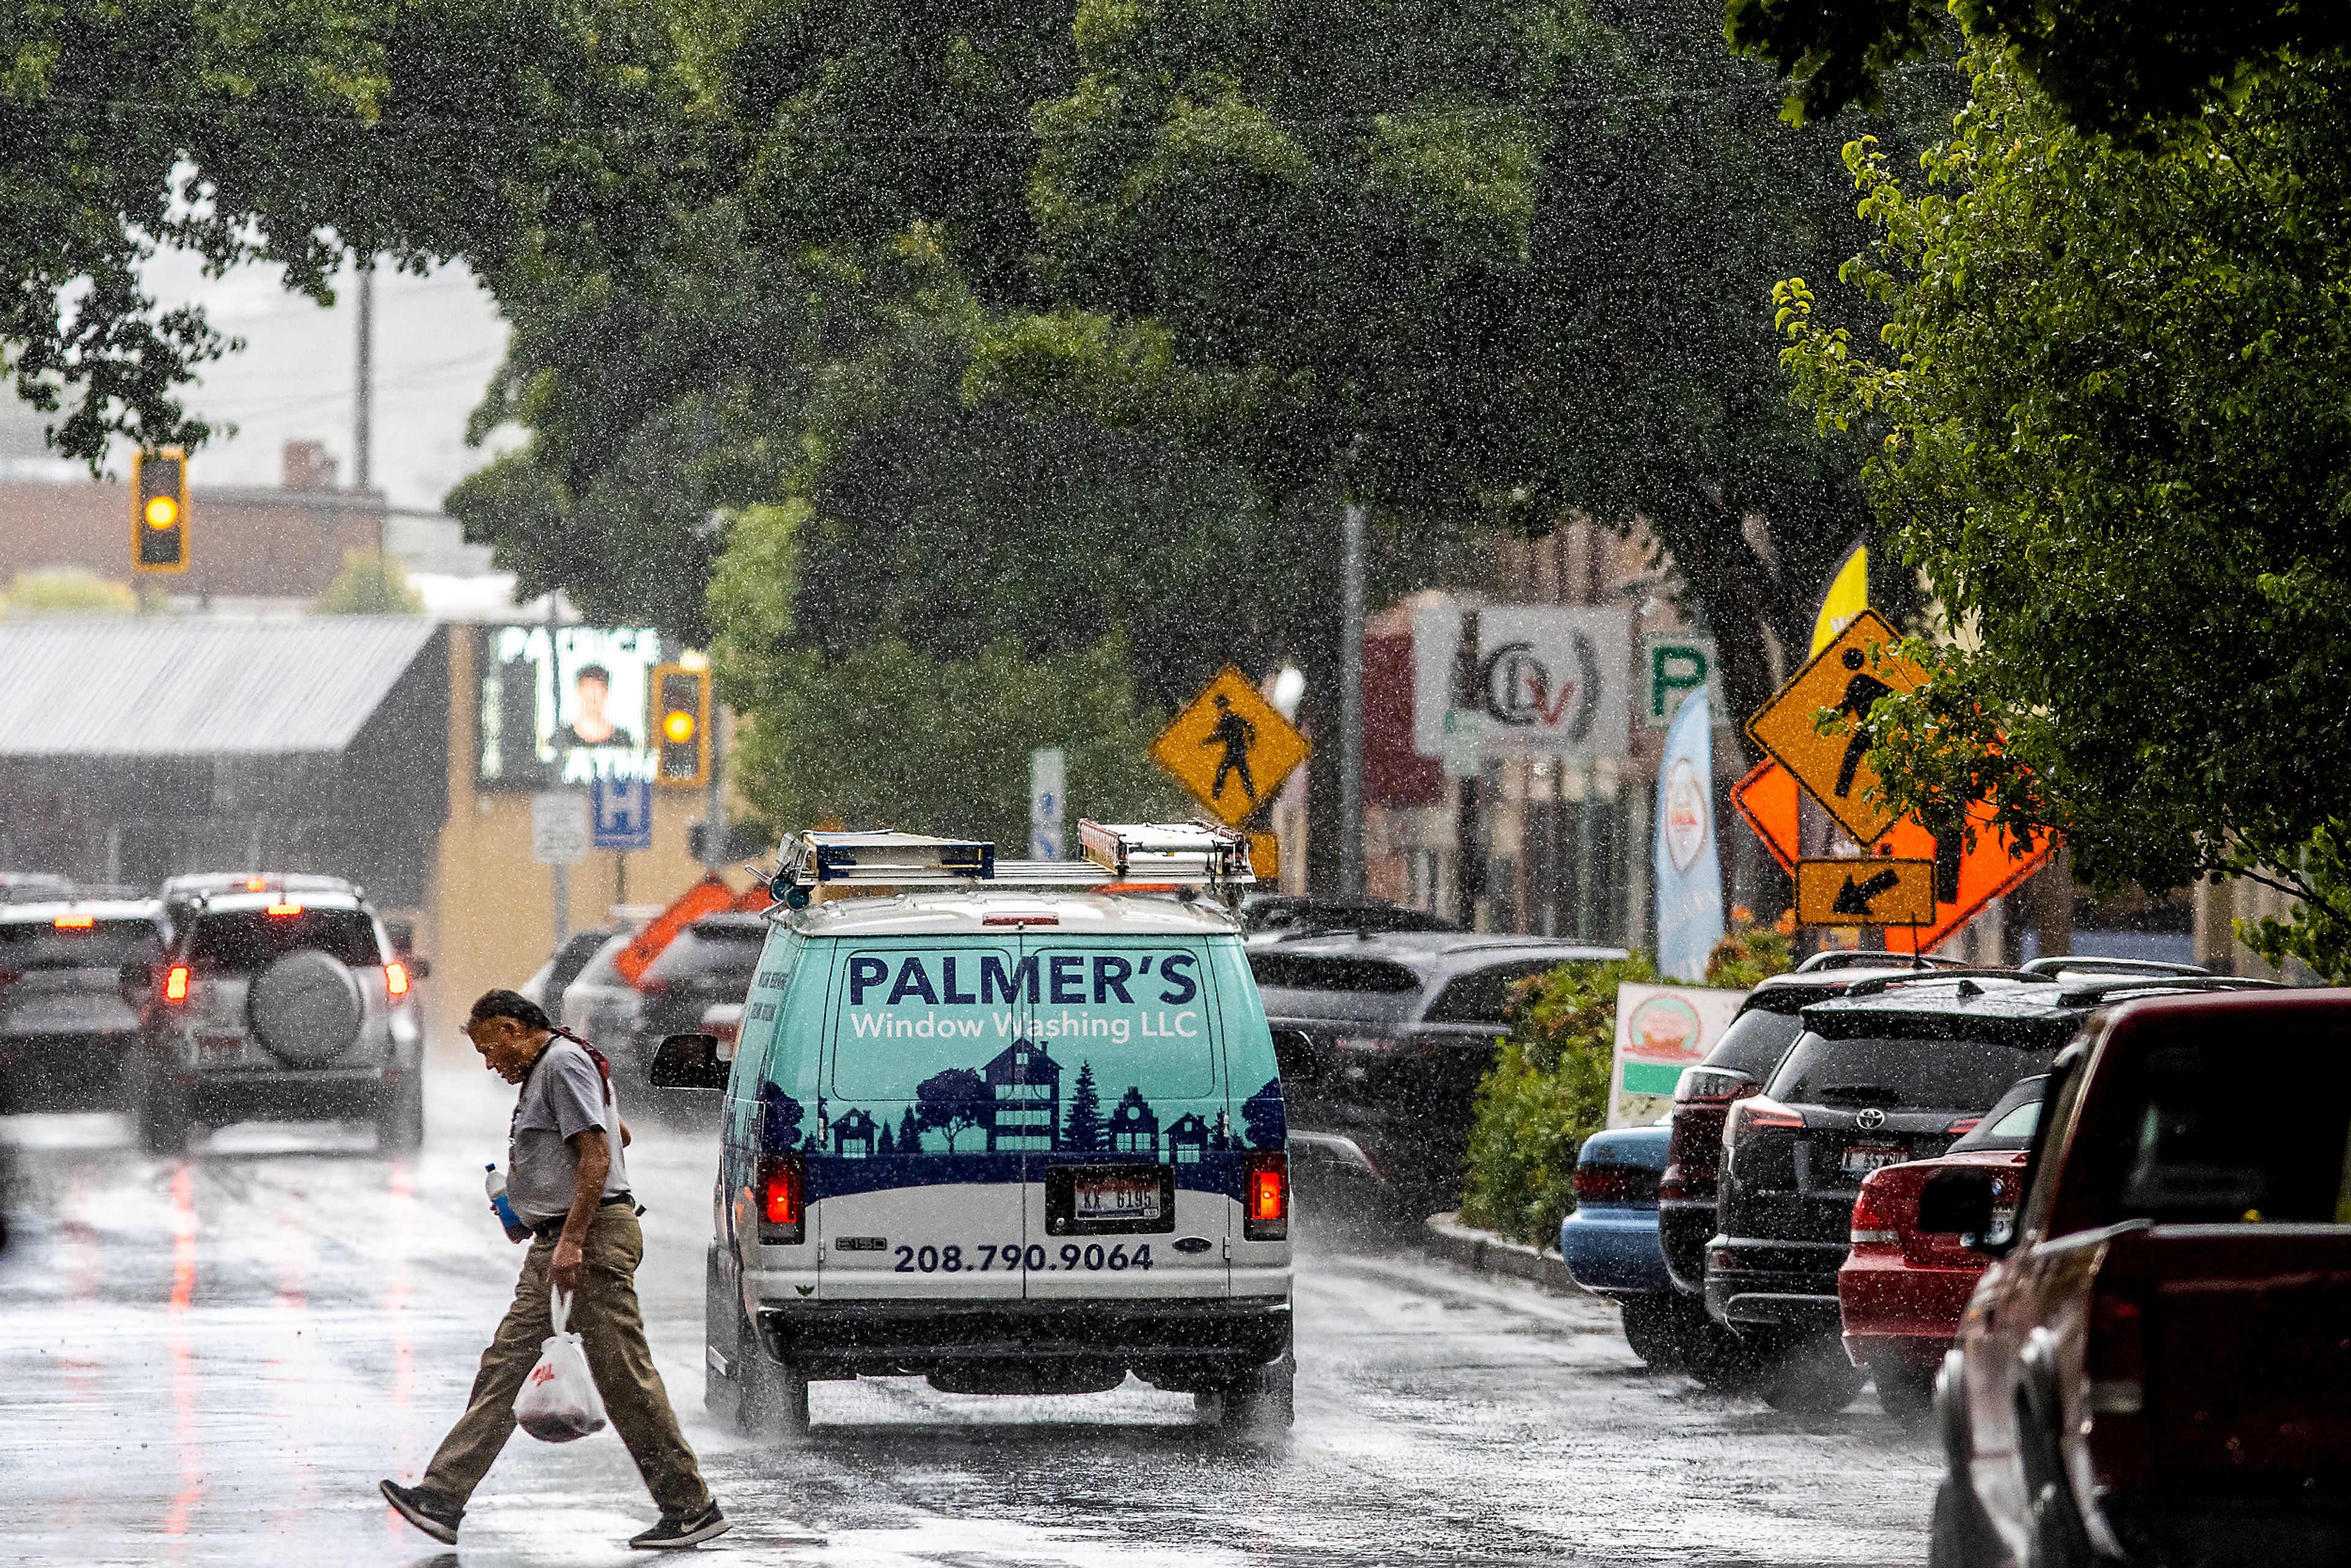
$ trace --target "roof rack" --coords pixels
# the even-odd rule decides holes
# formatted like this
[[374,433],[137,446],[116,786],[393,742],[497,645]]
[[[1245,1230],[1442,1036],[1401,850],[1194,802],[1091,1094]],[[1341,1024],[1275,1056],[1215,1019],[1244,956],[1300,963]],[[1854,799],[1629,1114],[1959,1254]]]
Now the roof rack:
[[2046,981],[2048,977],[2032,975],[2019,969],[2001,967],[1960,967],[1907,971],[1873,977],[1855,982],[1839,1000],[1876,995],[1894,988],[1929,982],[1943,982],[1968,979],[1995,978],[2011,981]]
[[2123,993],[2140,995],[2187,992],[2278,989],[2286,988],[2275,981],[2249,977],[2203,974],[2114,974],[2070,985],[2060,990],[2059,1006],[2085,1006],[2127,998]]
[[1961,961],[1928,954],[1916,955],[1880,950],[1830,949],[1809,956],[1789,973],[1814,974],[1849,968],[1900,967],[1923,972],[1929,969],[1948,970],[1968,967]]
[[768,886],[775,896],[787,903],[805,903],[808,891],[824,885],[922,887],[994,885],[1095,887],[1123,881],[1236,888],[1255,881],[1246,836],[1209,823],[1103,824],[1086,820],[1080,822],[1081,859],[1073,861],[998,860],[991,841],[942,838],[888,830],[850,831],[808,831],[786,838]]
[[2050,977],[2067,973],[2104,973],[2118,975],[2193,977],[2210,975],[2212,971],[2202,966],[2165,961],[2083,955],[2053,955],[2029,960],[2019,967],[2024,974]]

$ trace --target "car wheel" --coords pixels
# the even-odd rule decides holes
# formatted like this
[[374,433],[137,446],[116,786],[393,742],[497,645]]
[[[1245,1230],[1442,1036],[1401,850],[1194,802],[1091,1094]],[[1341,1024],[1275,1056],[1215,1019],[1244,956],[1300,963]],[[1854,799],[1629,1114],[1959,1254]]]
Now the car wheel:
[[1989,1531],[1959,1479],[1947,1475],[1938,1487],[1932,1510],[1927,1568],[2004,1568],[2006,1555],[1988,1541]]
[[1876,1364],[1870,1369],[1885,1412],[1913,1434],[1928,1431],[1933,1421],[1935,1369],[1901,1363]]
[[1627,1298],[1622,1301],[1623,1332],[1631,1349],[1651,1370],[1662,1373],[1680,1372],[1687,1366],[1700,1322],[1707,1322],[1700,1308],[1694,1319],[1688,1306],[1678,1297],[1644,1296]]
[[1756,1391],[1773,1408],[1790,1413],[1829,1414],[1844,1410],[1854,1401],[1867,1380],[1866,1369],[1851,1366],[1834,1336],[1815,1336],[1790,1344],[1766,1358]]
[[141,1057],[136,1078],[134,1113],[140,1147],[146,1155],[176,1155],[185,1153],[192,1120],[187,1093],[162,1065],[150,1055]]
[[421,1150],[423,1140],[423,1103],[421,1062],[416,1070],[402,1074],[379,1113],[377,1124],[380,1153],[410,1155]]

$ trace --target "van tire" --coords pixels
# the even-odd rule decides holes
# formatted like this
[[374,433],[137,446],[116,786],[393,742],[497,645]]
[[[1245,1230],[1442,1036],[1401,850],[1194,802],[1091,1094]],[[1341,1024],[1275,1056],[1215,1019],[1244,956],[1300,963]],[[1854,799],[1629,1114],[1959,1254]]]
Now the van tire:
[[795,1437],[806,1435],[810,1427],[809,1379],[795,1368],[786,1367],[770,1357],[748,1326],[738,1320],[737,1356],[734,1364],[736,1393],[733,1425],[737,1435],[755,1437]]
[[1260,1428],[1287,1431],[1294,1421],[1295,1356],[1286,1352],[1275,1361],[1251,1371],[1237,1381],[1215,1389],[1195,1393],[1196,1414],[1221,1431],[1238,1432]]

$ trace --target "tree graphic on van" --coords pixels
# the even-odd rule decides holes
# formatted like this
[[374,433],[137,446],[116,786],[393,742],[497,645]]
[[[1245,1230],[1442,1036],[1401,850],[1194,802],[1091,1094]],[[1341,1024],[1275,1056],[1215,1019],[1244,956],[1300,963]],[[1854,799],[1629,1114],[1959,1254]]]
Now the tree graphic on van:
[[1257,1149],[1280,1149],[1286,1146],[1286,1118],[1280,1080],[1277,1076],[1242,1103],[1241,1112],[1247,1140],[1250,1147]]
[[1079,1152],[1094,1152],[1102,1147],[1103,1133],[1099,1095],[1090,1061],[1082,1061],[1080,1071],[1074,1084],[1061,1148]]
[[799,1128],[805,1115],[805,1108],[773,1082],[762,1082],[759,1093],[761,1112],[761,1145],[768,1149],[786,1150],[800,1147],[802,1135]]
[[914,1113],[921,1130],[940,1132],[945,1137],[947,1152],[954,1153],[957,1133],[989,1124],[994,1107],[994,1097],[980,1074],[969,1069],[948,1069],[916,1085]]

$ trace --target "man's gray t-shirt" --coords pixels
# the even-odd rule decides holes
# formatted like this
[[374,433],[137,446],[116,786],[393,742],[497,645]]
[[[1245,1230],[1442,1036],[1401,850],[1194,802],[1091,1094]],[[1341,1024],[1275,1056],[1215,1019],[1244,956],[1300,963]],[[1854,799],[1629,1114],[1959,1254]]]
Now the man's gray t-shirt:
[[616,1102],[608,1099],[608,1088],[594,1061],[577,1042],[556,1036],[536,1063],[522,1088],[510,1128],[508,1198],[520,1219],[534,1224],[562,1218],[570,1208],[579,1174],[579,1155],[567,1139],[590,1127],[605,1131],[611,1163],[601,1191],[609,1197],[629,1190]]

